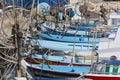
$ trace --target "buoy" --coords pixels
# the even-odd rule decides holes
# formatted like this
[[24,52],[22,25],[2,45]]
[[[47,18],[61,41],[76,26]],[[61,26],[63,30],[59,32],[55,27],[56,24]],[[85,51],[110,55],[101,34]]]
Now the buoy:
[[71,8],[70,12],[70,16],[71,18],[75,16],[75,13]]
[[58,14],[58,18],[59,20],[63,20],[63,12],[61,10]]

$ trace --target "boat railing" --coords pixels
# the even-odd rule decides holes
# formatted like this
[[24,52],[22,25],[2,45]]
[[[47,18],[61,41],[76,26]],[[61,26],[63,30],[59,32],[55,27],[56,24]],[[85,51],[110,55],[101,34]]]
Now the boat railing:
[[113,75],[120,75],[120,65],[115,65],[101,64],[94,64],[91,69],[92,69],[91,72],[92,73],[96,74],[100,74]]
[[[88,64],[92,64],[91,57],[92,56],[75,56],[74,59],[74,61],[78,63],[81,63],[86,64],[84,63]],[[96,62],[97,58],[97,56],[94,56],[94,61],[92,62]]]

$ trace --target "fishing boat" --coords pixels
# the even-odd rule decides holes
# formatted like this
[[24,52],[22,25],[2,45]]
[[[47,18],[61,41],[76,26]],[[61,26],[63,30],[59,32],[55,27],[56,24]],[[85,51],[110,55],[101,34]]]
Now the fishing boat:
[[[73,30],[68,28],[70,28],[64,25],[64,26],[61,25],[60,27],[58,25],[51,25],[49,23],[43,23],[41,24],[42,23],[38,24],[38,27],[40,27],[42,29],[42,31],[48,31],[48,32],[58,32],[58,33],[63,33],[63,32],[66,32],[66,35],[67,33],[73,35],[76,33],[76,36],[78,33],[85,33],[85,31],[77,31],[77,30]],[[76,31],[78,32],[76,33]],[[69,29],[69,30],[68,29]]]
[[[83,34],[76,36],[69,35],[63,34],[59,34],[55,33],[57,34],[53,33],[49,33],[45,32],[47,33],[41,33],[40,36],[41,37],[44,39],[56,41],[66,42],[70,42],[83,43],[87,43],[85,42],[89,43],[87,42],[92,43],[93,43],[94,40],[93,37],[86,34],[87,35]],[[96,38],[95,41],[95,43],[99,43],[100,39],[101,38]]]
[[94,63],[91,70],[89,74],[85,74],[84,76],[85,78],[89,78],[93,80],[107,80],[105,79],[112,80],[119,80],[120,78],[120,60],[103,60],[103,61],[96,63]]
[[111,48],[115,48],[120,47],[119,43],[120,39],[119,35],[120,37],[120,26],[118,26],[117,32],[112,32],[114,33],[109,34],[108,38],[104,38],[100,40],[98,51],[99,50]]
[[[78,78],[42,78],[39,80],[78,80]],[[84,80],[90,80],[92,79],[88,79],[84,78]],[[83,80],[81,77],[79,80]]]
[[[41,23],[43,24],[38,24],[38,25],[42,30],[44,33],[53,34],[59,34],[63,36],[72,36],[83,37],[81,36],[86,37],[88,37],[93,38],[93,37],[95,33],[85,30],[86,31],[82,30],[79,30],[75,29],[77,30],[71,29],[70,28],[70,27],[63,26],[59,27],[56,27],[56,24],[55,26],[47,24],[48,23]],[[94,37],[99,38],[100,38],[104,37],[102,33],[96,33],[98,34]],[[76,28],[75,25],[74,27]],[[83,28],[85,28],[84,26]]]
[[45,58],[45,55],[35,54],[33,54],[33,55],[25,57],[25,59],[24,57],[25,61],[30,62],[28,63],[38,64],[42,63],[51,65],[55,65],[68,66],[72,65],[73,66],[88,66],[92,65],[86,62],[87,63],[83,63],[83,60],[76,60],[81,58],[79,57],[80,58],[76,57],[77,58],[75,61],[75,58],[74,60],[72,56],[68,56],[64,55],[65,56],[61,56],[47,55]]
[[98,50],[95,52],[99,53],[99,58],[106,59],[108,59],[112,56],[116,56],[118,60],[119,58],[120,60],[120,53],[119,55],[120,51],[120,47],[116,47],[114,48],[110,48],[106,49]]
[[118,27],[114,27],[112,28],[106,32],[105,32],[104,36],[107,37],[109,37],[109,35],[114,33],[115,35],[117,33],[118,29]]
[[21,62],[21,63],[24,68],[28,73],[30,75],[33,77],[42,77],[40,76],[47,77],[62,78],[76,78],[80,77],[81,73],[87,73],[90,69],[90,67],[86,67],[76,66],[59,66],[57,65],[58,66],[54,65],[38,64],[32,64],[28,63],[23,59]]
[[48,48],[49,49],[56,50],[69,51],[86,51],[93,50],[93,47],[95,47],[96,51],[98,47],[98,45],[96,42],[95,46],[93,45],[94,43],[93,41],[93,44],[88,42],[89,43],[71,43],[63,42],[59,42],[47,40],[33,39],[29,40],[26,42],[29,44],[37,45],[43,48]]

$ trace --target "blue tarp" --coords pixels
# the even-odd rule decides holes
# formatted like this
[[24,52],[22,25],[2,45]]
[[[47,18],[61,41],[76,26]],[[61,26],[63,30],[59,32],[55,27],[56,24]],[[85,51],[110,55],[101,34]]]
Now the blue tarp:
[[105,64],[104,63],[108,65],[114,65],[119,66],[120,64],[120,60],[101,60],[103,61],[99,63]]
[[[37,4],[43,2],[47,3],[51,6],[62,6],[66,4],[68,4],[68,0],[35,0],[35,2],[34,6],[37,6]],[[14,0],[15,5],[22,7],[29,8],[31,8],[32,2],[32,0]],[[12,4],[12,0],[2,0],[3,3],[10,5]]]

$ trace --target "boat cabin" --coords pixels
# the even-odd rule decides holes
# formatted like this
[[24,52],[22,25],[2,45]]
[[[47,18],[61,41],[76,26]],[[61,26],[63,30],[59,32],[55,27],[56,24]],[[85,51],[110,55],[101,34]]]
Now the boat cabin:
[[90,71],[94,74],[107,74],[116,75],[120,74],[120,60],[103,60],[102,62],[94,63],[92,67],[92,71]]
[[108,25],[115,26],[120,25],[120,12],[119,11],[115,13],[113,13],[111,14],[109,19],[108,20]]

